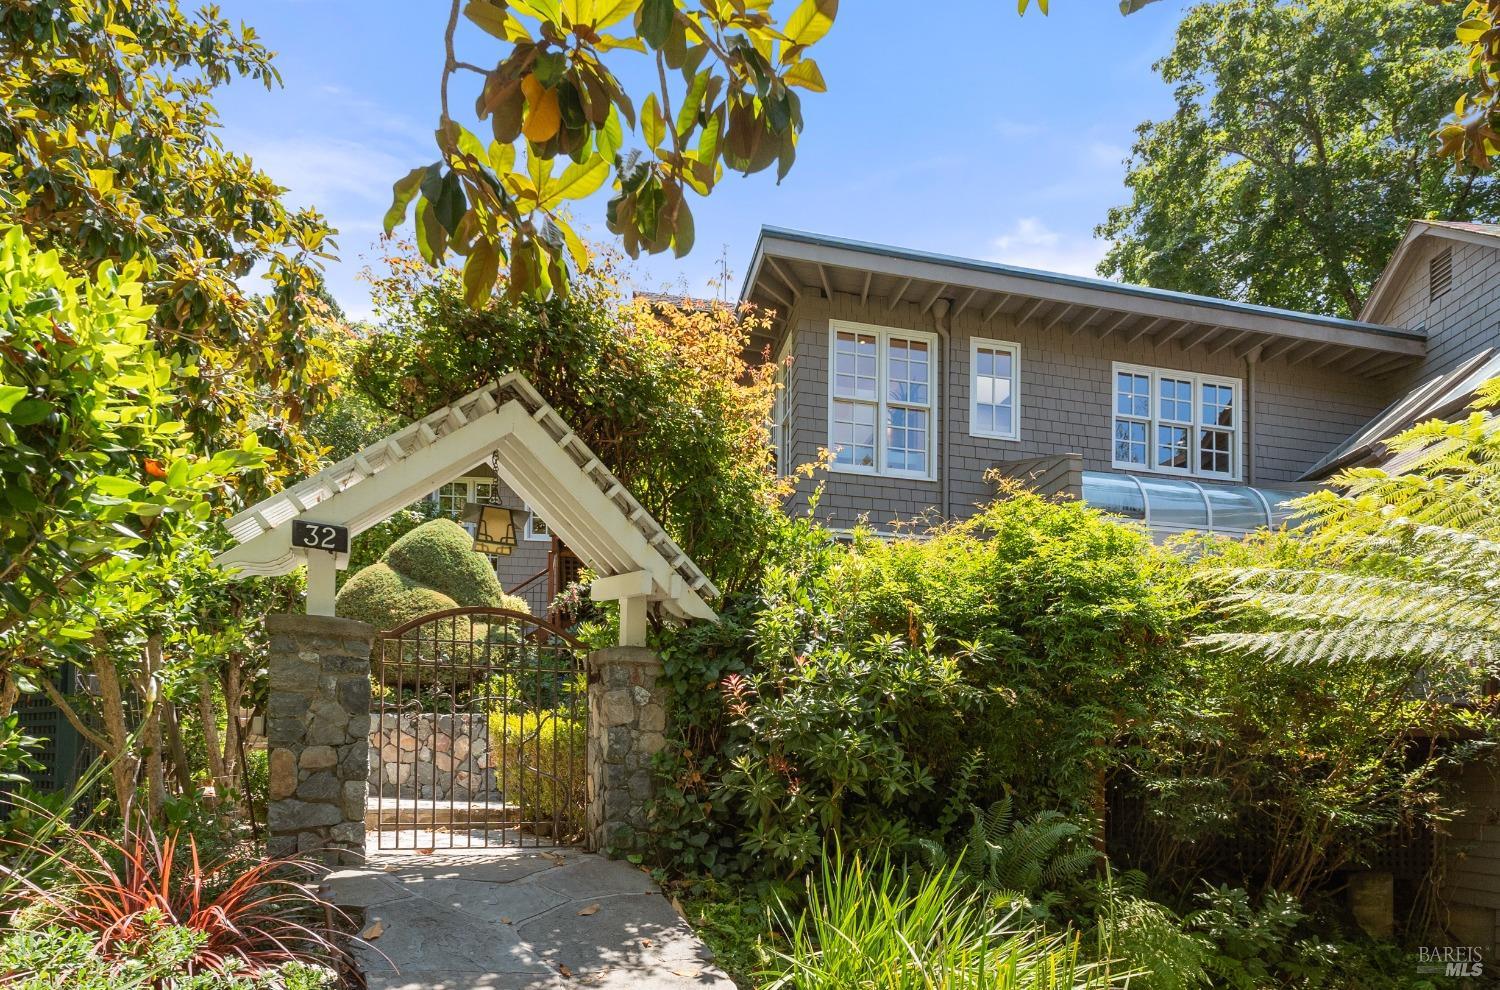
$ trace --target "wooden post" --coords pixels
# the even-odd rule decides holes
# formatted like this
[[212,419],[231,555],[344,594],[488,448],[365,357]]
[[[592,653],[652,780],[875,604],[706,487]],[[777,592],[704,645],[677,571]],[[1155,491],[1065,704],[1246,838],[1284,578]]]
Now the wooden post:
[[334,552],[319,550],[306,550],[306,615],[334,616],[335,612],[335,599],[337,588],[337,556]]

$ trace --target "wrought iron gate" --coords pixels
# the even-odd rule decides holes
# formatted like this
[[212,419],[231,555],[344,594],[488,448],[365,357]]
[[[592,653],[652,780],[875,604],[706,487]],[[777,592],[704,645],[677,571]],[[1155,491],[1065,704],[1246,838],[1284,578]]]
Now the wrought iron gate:
[[559,628],[522,612],[471,606],[426,614],[380,634],[373,666],[370,794],[366,818],[380,849],[568,844],[582,837],[585,800],[585,759],[587,703],[583,645]]

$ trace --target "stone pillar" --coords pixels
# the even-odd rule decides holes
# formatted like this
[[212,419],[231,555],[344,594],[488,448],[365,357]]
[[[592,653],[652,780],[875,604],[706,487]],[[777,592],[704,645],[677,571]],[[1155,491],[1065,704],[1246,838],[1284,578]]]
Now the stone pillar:
[[268,853],[274,855],[318,853],[329,865],[363,862],[370,720],[370,656],[376,631],[370,624],[329,616],[274,614],[265,619],[270,641],[267,734],[270,761]]
[[638,833],[645,827],[647,806],[654,794],[653,756],[664,747],[666,718],[663,691],[659,684],[662,672],[661,661],[653,651],[640,647],[617,647],[595,651],[589,658],[587,757],[588,802],[586,820],[587,848],[610,855],[622,855],[636,848]]

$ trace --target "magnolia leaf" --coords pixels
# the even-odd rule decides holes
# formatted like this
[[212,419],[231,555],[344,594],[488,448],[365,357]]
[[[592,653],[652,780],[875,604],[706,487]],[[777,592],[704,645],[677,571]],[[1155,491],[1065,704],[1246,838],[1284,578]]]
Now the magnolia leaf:
[[655,92],[648,95],[641,108],[641,126],[642,134],[649,148],[655,150],[660,146],[665,135],[666,124],[658,104]]
[[561,221],[555,221],[562,235],[565,245],[576,269],[581,272],[589,266],[590,257],[587,248],[582,239],[570,225]]
[[415,168],[393,184],[393,197],[392,204],[385,215],[383,223],[384,232],[388,235],[404,221],[409,204],[416,195],[424,177],[436,165]]
[[712,74],[710,70],[703,70],[695,75],[679,109],[676,121],[676,132],[679,137],[687,137],[696,122]]
[[622,38],[617,36],[605,34],[600,35],[600,39],[596,47],[599,52],[606,52],[617,49],[626,49],[643,53],[648,51],[644,42],[639,36],[630,36]]
[[783,33],[791,44],[799,46],[811,45],[826,35],[832,26],[837,12],[838,4],[837,0],[804,0],[788,19]]
[[557,0],[508,0],[508,6],[524,14],[543,21],[556,21],[560,19],[561,11]]
[[434,216],[450,237],[457,231],[460,221],[467,209],[467,204],[457,172],[449,171],[444,175],[438,196],[433,205]]
[[673,248],[674,256],[678,258],[684,257],[690,252],[695,241],[695,228],[694,219],[688,203],[686,197],[680,197],[677,207],[674,225]]
[[581,199],[590,195],[601,187],[610,174],[610,162],[601,156],[596,156],[582,163],[570,164],[555,181],[547,184],[538,205],[544,209],[552,207],[565,199]]
[[487,151],[487,157],[491,166],[498,175],[505,175],[513,170],[516,156],[515,145],[496,141],[491,143]]
[[1464,19],[1457,27],[1456,34],[1459,41],[1466,44],[1472,44],[1479,41],[1490,28],[1489,22],[1479,18]]
[[641,5],[641,0],[595,0],[591,26],[596,33],[628,17],[632,16]]
[[603,125],[596,129],[594,136],[596,152],[602,157],[611,161],[616,157],[623,143],[623,134],[619,116],[615,108],[611,106],[609,112]]
[[643,0],[640,10],[638,34],[652,49],[661,49],[668,39],[676,14],[675,0]]
[[468,0],[463,9],[464,15],[473,23],[487,33],[502,40],[512,40],[507,37],[506,21],[509,16],[503,5],[495,0]]
[[785,72],[784,79],[789,86],[798,86],[816,92],[826,92],[826,83],[816,62],[811,59],[803,59],[792,66]]
[[499,257],[497,249],[491,241],[485,238],[481,238],[475,241],[463,268],[463,279],[466,300],[472,308],[481,308],[497,281]]
[[521,87],[526,99],[528,110],[521,132],[534,144],[545,143],[557,134],[561,123],[561,114],[556,89],[546,89],[535,75],[528,75],[522,79]]

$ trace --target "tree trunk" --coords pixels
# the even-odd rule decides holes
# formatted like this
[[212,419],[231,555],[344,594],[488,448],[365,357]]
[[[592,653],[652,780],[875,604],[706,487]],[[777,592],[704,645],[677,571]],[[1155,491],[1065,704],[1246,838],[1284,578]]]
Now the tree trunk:
[[173,703],[163,701],[162,710],[162,719],[167,745],[180,793],[185,796],[193,794],[195,789],[191,766],[183,741],[177,709]]
[[207,674],[198,674],[198,703],[208,765],[216,796],[221,800],[229,788],[232,779],[226,774],[224,754],[213,701],[214,683]]
[[138,761],[127,749],[128,736],[117,668],[112,658],[100,642],[91,656],[91,663],[98,685],[105,736],[110,746],[106,754],[111,760],[111,777],[122,820],[129,829],[134,806],[135,780]]
[[162,664],[162,643],[160,634],[150,634],[144,648],[143,711],[142,742],[146,759],[148,794],[148,814],[153,825],[160,821],[165,795],[165,781],[162,755],[163,741],[161,725],[160,680]]

